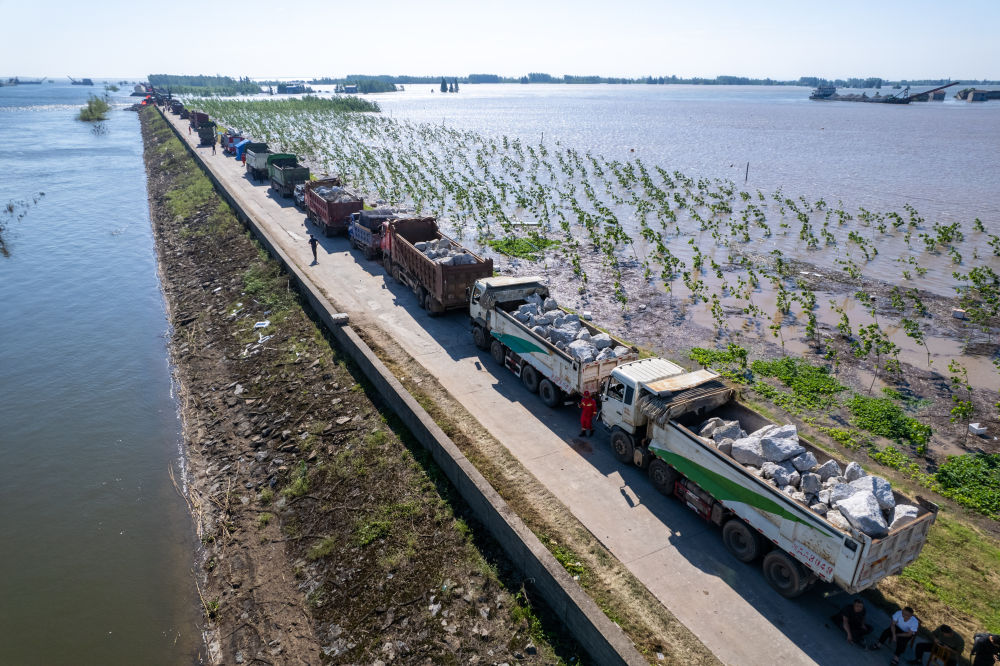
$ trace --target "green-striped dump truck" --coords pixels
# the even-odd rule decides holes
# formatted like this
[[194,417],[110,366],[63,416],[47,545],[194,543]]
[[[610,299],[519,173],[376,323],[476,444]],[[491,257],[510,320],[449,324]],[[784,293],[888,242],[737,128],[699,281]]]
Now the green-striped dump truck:
[[[794,598],[819,580],[832,583],[852,594],[875,585],[880,579],[896,574],[919,556],[939,507],[918,496],[914,502],[886,485],[886,503],[907,511],[875,536],[863,532],[832,509],[801,493],[790,492],[790,486],[779,487],[762,467],[745,466],[733,457],[753,436],[728,441],[728,447],[704,435],[707,423],[723,423],[741,433],[772,432],[777,426],[736,400],[735,391],[710,370],[690,372],[663,358],[647,358],[615,367],[601,394],[600,420],[609,428],[612,448],[617,460],[646,469],[653,485],[664,494],[675,495],[707,521],[720,526],[725,547],[738,559],[748,563],[760,559],[766,580],[782,595]],[[810,470],[802,478],[816,470],[841,468],[825,452],[796,435]],[[829,493],[850,487],[839,474],[830,479]],[[794,431],[792,425],[777,430]],[[865,474],[855,466],[855,474]]]

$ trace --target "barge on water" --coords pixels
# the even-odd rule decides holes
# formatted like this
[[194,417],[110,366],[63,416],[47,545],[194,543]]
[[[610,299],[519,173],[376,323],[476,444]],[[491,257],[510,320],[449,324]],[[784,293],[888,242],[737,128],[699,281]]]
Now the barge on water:
[[871,96],[864,93],[837,94],[835,85],[820,85],[810,95],[809,99],[825,101],[842,101],[893,104],[908,104],[912,101],[941,100],[943,96],[939,97],[934,94],[960,82],[954,82],[920,93],[911,96],[909,86],[905,87],[899,94],[882,95],[878,92]]

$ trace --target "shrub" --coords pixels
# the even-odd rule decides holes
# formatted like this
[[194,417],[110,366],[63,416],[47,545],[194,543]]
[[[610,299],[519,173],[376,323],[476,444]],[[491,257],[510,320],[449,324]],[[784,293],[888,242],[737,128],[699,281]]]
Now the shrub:
[[110,108],[109,103],[103,98],[98,97],[94,95],[89,95],[86,106],[82,107],[78,115],[79,120],[87,122],[102,121],[106,119],[106,115]]
[[1000,454],[968,454],[959,456],[952,456],[940,467],[935,476],[941,488],[941,492],[964,506],[995,518],[1000,514]]
[[852,420],[855,425],[872,433],[897,442],[907,442],[922,447],[926,446],[932,433],[931,427],[905,414],[902,408],[890,399],[868,397],[855,394],[847,404],[852,416]]
[[830,375],[826,367],[813,365],[803,360],[790,357],[784,357],[774,361],[755,360],[751,365],[752,371],[758,375],[776,378],[792,390],[791,402],[798,407],[810,409],[828,408],[836,404],[836,394],[847,388]]

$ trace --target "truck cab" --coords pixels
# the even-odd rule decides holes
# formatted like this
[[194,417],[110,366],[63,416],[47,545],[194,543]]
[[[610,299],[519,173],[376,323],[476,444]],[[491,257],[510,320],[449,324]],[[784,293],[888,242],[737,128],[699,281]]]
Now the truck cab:
[[730,400],[735,392],[720,380],[718,374],[709,370],[688,372],[678,365],[662,358],[647,358],[623,364],[614,369],[602,388],[600,419],[611,431],[611,443],[616,458],[623,462],[631,462],[642,469],[648,466],[649,416],[651,412],[675,418],[687,413],[708,411]]

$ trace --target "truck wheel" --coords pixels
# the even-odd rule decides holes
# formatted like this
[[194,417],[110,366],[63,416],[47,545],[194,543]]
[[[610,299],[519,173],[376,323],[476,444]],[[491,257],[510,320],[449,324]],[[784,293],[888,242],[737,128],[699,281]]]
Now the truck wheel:
[[432,295],[428,293],[425,297],[425,307],[430,317],[435,317],[441,313],[435,308],[436,302]]
[[648,475],[654,487],[660,492],[665,495],[672,495],[674,491],[674,484],[679,479],[679,474],[665,462],[657,458],[651,461],[648,468]]
[[494,339],[491,344],[490,348],[492,357],[497,364],[504,366],[506,356],[503,344],[498,339]]
[[561,406],[562,398],[561,391],[549,379],[543,379],[539,385],[539,395],[543,403],[550,408],[556,408]]
[[416,293],[417,300],[419,305],[421,309],[425,309],[426,305],[425,292],[423,288],[419,288]]
[[616,459],[624,463],[631,463],[633,459],[634,449],[634,445],[631,437],[627,433],[620,429],[616,428],[611,435],[611,445]]
[[765,578],[768,582],[778,593],[787,598],[794,598],[803,592],[807,582],[806,577],[799,563],[781,550],[771,550],[764,558],[762,565]]
[[522,369],[521,374],[521,380],[526,389],[533,393],[538,392],[539,384],[539,379],[538,372],[532,366],[525,364]]
[[734,557],[742,562],[749,563],[758,558],[762,550],[760,540],[756,532],[741,520],[735,518],[730,520],[723,526],[722,535],[725,546]]
[[323,232],[325,237],[333,237],[334,235],[333,231],[331,227],[327,225],[324,225]]
[[480,326],[473,326],[473,336],[474,342],[477,348],[483,350],[487,349],[489,346],[487,339],[485,330]]

